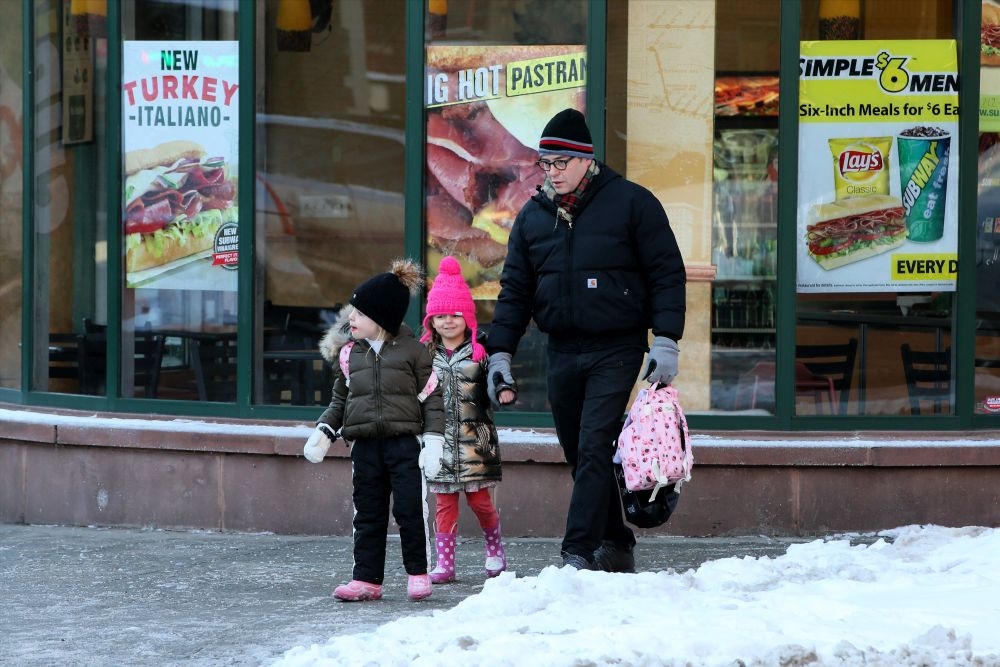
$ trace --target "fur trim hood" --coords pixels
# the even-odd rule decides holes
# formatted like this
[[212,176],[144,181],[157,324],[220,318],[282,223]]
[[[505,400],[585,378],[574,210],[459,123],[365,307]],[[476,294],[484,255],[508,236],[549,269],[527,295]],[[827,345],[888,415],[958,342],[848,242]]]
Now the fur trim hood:
[[352,339],[350,332],[349,318],[351,307],[348,306],[341,309],[335,321],[329,328],[319,343],[319,351],[325,360],[336,367],[338,363],[340,350],[348,342]]
[[[320,341],[319,350],[323,358],[333,366],[338,367],[340,351],[352,338],[350,331],[349,318],[352,306],[344,306],[333,323],[328,329]],[[402,323],[396,337],[388,333],[387,343],[402,336],[413,336],[412,330],[406,323]]]

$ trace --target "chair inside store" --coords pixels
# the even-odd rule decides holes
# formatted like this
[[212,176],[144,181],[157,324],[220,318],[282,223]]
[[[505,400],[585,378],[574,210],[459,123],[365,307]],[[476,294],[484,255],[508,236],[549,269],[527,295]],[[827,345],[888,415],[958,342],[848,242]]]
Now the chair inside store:
[[135,395],[147,398],[157,398],[159,379],[165,343],[165,336],[154,333],[148,329],[137,329],[135,333],[134,352],[134,374]]
[[[853,377],[858,341],[853,338],[842,344],[800,345],[796,347],[797,359],[795,365],[795,392],[797,397],[803,396],[812,398],[816,414],[846,414]],[[735,409],[774,409],[775,363],[768,361],[761,361],[740,376],[737,383]]]
[[846,343],[836,344],[801,344],[796,346],[796,394],[812,393],[818,414],[828,405],[830,413],[847,414],[849,400],[857,354],[858,342],[857,338],[850,338]]
[[236,334],[202,338],[196,341],[196,353],[193,357],[193,362],[198,399],[204,401],[233,402],[236,397],[237,371],[237,343]]
[[48,353],[49,358],[48,375],[50,381],[49,390],[63,392],[78,391],[81,383],[83,344],[84,339],[82,334],[57,332],[49,334]]
[[903,343],[901,349],[902,363],[908,391],[911,413],[915,415],[923,414],[923,406],[929,403],[934,414],[942,414],[945,405],[951,405],[951,347],[938,351],[913,350],[910,345]]

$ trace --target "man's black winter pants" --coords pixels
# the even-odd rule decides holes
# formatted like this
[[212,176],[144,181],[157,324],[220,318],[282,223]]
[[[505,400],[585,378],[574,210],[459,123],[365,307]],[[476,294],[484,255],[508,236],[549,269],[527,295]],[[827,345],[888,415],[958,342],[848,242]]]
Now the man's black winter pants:
[[620,498],[613,472],[612,458],[631,391],[637,379],[645,350],[638,346],[624,345],[596,350],[576,350],[561,345],[557,348],[550,344],[548,352],[548,396],[559,440],[571,469],[574,481],[562,551],[578,555],[592,563],[594,552],[603,539],[630,546],[635,544],[634,532],[624,524]]

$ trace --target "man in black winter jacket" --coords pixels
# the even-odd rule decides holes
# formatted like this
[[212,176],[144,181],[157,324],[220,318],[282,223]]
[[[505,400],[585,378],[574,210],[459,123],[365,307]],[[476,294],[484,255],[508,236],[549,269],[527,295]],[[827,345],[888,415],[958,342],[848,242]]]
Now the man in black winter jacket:
[[548,396],[560,444],[572,469],[574,482],[561,552],[564,564],[577,568],[633,572],[635,536],[625,524],[611,459],[629,397],[641,369],[651,328],[654,337],[643,379],[668,384],[678,372],[678,342],[684,329],[686,276],[683,261],[663,206],[648,190],[624,178],[593,158],[592,139],[582,112],[568,108],[551,118],[540,139],[538,166],[547,173],[545,183],[520,211],[511,230],[501,286],[487,345],[490,354],[488,380],[490,399],[498,405],[498,392],[515,385],[509,363],[532,317],[548,338]]

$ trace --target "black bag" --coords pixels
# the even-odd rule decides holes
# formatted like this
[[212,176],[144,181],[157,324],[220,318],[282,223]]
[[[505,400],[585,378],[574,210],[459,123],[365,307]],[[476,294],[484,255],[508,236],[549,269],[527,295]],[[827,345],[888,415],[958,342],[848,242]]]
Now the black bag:
[[621,464],[615,462],[614,467],[615,478],[619,489],[626,521],[639,528],[652,528],[665,524],[676,508],[680,494],[673,484],[659,490],[651,502],[650,497],[657,490],[634,491],[628,490],[625,483],[624,473]]

